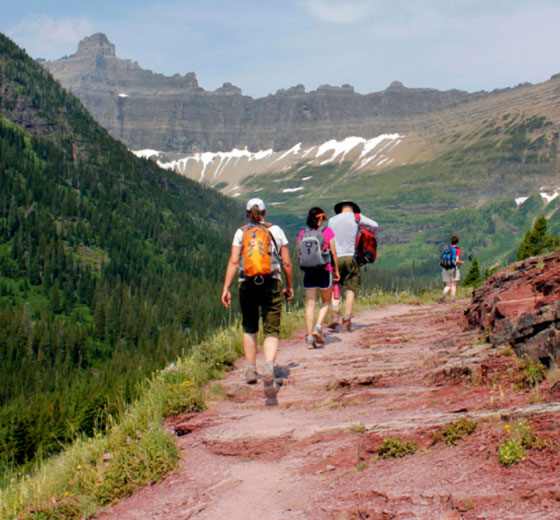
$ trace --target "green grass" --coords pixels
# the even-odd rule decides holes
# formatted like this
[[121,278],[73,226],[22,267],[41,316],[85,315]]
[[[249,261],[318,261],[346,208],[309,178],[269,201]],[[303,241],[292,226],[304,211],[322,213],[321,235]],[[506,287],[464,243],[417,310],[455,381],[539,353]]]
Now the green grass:
[[94,438],[81,438],[59,455],[45,461],[29,475],[11,475],[8,487],[0,491],[0,518],[40,518],[59,519],[88,517],[104,505],[113,503],[131,494],[141,486],[158,481],[177,465],[179,453],[173,435],[164,425],[165,418],[187,410],[201,410],[206,406],[202,389],[207,381],[222,378],[225,372],[241,354],[241,334],[238,326],[219,331],[212,339],[200,344],[187,358],[179,360],[169,368],[159,372],[144,384],[139,397],[104,434],[98,433]]

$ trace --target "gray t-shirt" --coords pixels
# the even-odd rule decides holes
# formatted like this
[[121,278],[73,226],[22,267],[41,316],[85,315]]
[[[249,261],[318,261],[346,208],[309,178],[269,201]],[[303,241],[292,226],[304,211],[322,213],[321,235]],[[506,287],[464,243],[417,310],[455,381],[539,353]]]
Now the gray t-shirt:
[[[334,239],[338,257],[354,256],[355,252],[355,241],[358,229],[354,214],[350,212],[343,212],[329,219],[328,226],[333,230],[335,235]],[[377,222],[360,214],[360,224],[367,228],[374,233],[378,227]]]

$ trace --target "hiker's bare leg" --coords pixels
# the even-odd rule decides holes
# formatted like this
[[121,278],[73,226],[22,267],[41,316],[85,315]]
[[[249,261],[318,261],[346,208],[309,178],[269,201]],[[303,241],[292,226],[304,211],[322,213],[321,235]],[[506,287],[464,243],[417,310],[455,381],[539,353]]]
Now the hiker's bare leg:
[[256,361],[257,347],[257,334],[243,333],[243,345],[245,358],[250,365],[255,365]]
[[341,299],[339,298],[334,298],[334,295],[331,302],[333,310],[338,310],[339,308]]
[[308,335],[312,333],[314,321],[314,315],[317,298],[317,289],[305,289],[305,314],[306,328]]
[[331,298],[333,290],[331,286],[330,288],[324,290],[320,290],[322,302],[321,306],[320,306],[317,320],[317,324],[322,326],[325,320],[329,310],[330,306]]
[[346,290],[345,301],[345,316],[352,316],[354,306],[355,298],[355,292],[352,290]]
[[276,359],[278,350],[279,342],[279,338],[272,336],[266,336],[263,343],[264,361],[266,363],[274,363]]
[[457,283],[457,281],[453,281],[450,285],[451,298],[454,300],[456,295]]

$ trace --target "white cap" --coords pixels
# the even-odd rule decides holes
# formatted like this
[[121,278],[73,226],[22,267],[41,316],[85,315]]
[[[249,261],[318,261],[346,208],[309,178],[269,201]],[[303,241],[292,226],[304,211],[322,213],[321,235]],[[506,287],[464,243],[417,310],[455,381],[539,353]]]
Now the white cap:
[[266,207],[265,204],[262,199],[258,198],[252,198],[247,202],[246,211],[250,211],[253,206],[258,206],[258,208],[261,212],[265,211]]

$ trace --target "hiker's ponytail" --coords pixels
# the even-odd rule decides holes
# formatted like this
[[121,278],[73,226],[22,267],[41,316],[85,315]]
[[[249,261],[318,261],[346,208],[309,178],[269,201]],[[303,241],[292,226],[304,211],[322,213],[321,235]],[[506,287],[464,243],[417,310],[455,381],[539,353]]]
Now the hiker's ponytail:
[[318,229],[320,222],[319,223],[320,218],[324,217],[326,218],[324,213],[322,209],[318,207],[314,207],[309,210],[307,218],[307,226],[311,229]]
[[264,215],[264,211],[261,211],[257,205],[253,205],[251,209],[247,211],[247,215],[251,223],[256,224],[260,223],[262,220]]

